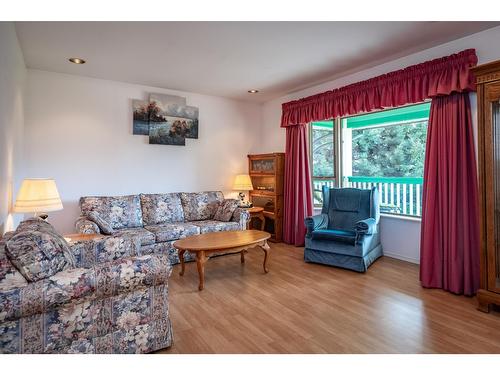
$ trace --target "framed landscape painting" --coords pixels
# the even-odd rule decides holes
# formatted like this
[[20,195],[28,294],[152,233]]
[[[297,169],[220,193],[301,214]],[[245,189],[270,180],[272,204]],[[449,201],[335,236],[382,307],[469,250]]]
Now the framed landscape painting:
[[133,108],[133,135],[149,135],[149,144],[180,145],[185,145],[185,138],[198,139],[198,121],[199,111],[197,107],[190,106],[186,105],[186,99],[179,96],[151,93],[149,96],[149,101],[136,100],[132,100]]
[[133,112],[133,135],[149,135],[149,102],[140,100],[132,100]]
[[181,102],[172,100],[170,95],[150,94],[150,122],[161,122],[167,119],[173,124],[175,124],[175,131],[186,138],[198,139],[198,118],[199,112],[198,107],[188,106]]

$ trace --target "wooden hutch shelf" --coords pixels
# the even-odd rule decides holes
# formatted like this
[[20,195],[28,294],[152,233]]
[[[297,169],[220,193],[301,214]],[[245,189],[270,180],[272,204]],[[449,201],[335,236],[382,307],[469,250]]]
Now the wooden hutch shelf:
[[270,241],[281,242],[282,238],[283,216],[283,190],[284,168],[284,153],[271,153],[269,154],[248,155],[249,167],[249,172],[254,190],[250,191],[249,197],[254,206],[264,208],[263,216],[265,217],[264,230],[271,233]]

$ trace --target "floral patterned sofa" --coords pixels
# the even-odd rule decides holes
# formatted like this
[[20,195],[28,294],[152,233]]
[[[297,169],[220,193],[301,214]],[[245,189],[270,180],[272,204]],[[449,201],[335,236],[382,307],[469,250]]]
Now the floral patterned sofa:
[[[172,265],[179,263],[177,250],[172,245],[175,240],[189,236],[209,232],[239,230],[244,230],[250,217],[247,211],[238,207],[238,199],[225,199],[221,191],[209,191],[208,192],[190,193],[143,194],[137,195],[98,197],[80,197],[81,216],[77,220],[75,225],[78,233],[94,233],[111,234],[115,236],[132,235],[139,237],[142,246],[141,253],[168,253]],[[191,255],[186,252],[184,256],[186,260],[191,260]]]
[[106,237],[90,241],[68,243],[55,232],[52,226],[40,219],[31,219],[21,223],[15,232],[8,232],[0,241],[0,353],[145,353],[168,347],[172,345],[172,330],[169,316],[168,295],[168,279],[172,270],[167,254],[143,255],[138,237],[122,235]]

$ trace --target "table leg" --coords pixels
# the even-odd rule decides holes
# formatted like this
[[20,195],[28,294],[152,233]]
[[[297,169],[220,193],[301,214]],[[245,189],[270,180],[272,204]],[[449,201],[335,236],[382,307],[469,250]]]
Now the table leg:
[[245,255],[245,250],[243,250],[240,252],[241,258],[241,262],[242,264],[245,263],[245,258],[244,253]]
[[261,245],[260,246],[261,248],[264,252],[265,253],[264,260],[263,264],[264,272],[267,273],[269,272],[267,267],[267,263],[269,256],[270,248],[266,241],[263,241],[265,242]]
[[264,231],[265,225],[265,217],[261,212],[259,219],[260,217],[261,223],[261,231]]
[[199,275],[199,289],[200,291],[204,289],[204,266],[207,260],[206,256],[205,255],[205,251],[198,251],[196,254],[196,259],[197,267]]
[[185,270],[184,255],[185,251],[186,250],[178,250],[178,254],[181,266],[181,272],[178,274],[183,277]]

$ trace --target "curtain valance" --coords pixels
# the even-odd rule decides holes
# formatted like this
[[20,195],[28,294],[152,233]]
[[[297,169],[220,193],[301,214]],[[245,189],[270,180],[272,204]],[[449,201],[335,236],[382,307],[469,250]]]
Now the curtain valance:
[[282,104],[282,114],[281,127],[289,126],[330,119],[340,116],[352,115],[357,113],[421,102],[429,98],[459,92],[475,91],[475,80],[470,68],[477,64],[477,57],[474,49],[467,49],[456,54],[432,60],[347,86],[286,103]]

